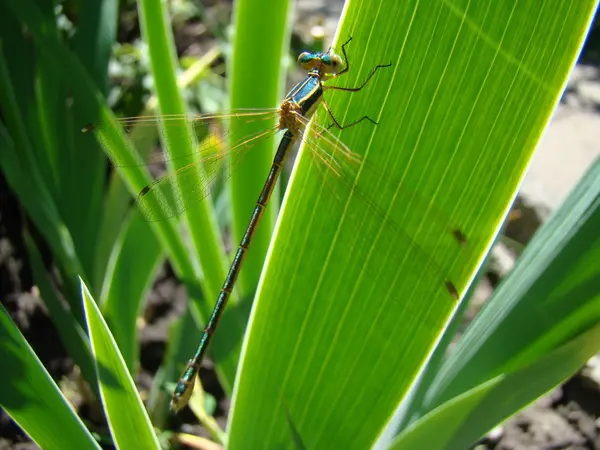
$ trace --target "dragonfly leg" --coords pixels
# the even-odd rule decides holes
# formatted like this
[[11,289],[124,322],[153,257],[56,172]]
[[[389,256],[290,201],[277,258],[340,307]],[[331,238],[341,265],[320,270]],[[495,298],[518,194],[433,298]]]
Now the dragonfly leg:
[[327,127],[328,130],[335,126],[337,129],[343,130],[351,127],[358,124],[364,120],[367,120],[375,125],[378,125],[378,122],[365,115],[361,118],[355,121],[345,125],[341,125],[335,117],[325,102],[326,101],[322,101],[321,103],[326,111],[333,121],[333,123]]
[[342,70],[335,75],[337,76],[342,75],[348,71],[350,66],[349,63],[347,56],[345,46],[352,40],[352,36],[350,36],[346,42],[342,45],[342,51],[344,56],[344,60],[346,63],[346,67]]
[[[353,92],[357,92],[363,89],[367,85],[370,80],[375,74],[378,69],[382,68],[391,67],[391,63],[383,65],[377,65],[371,72],[364,82],[360,86],[353,88],[342,87],[336,86],[323,86],[324,89],[338,90],[343,91]],[[347,71],[346,69],[336,75],[337,76]]]
[[[364,82],[360,86],[353,88],[342,87],[334,86],[323,86],[324,89],[328,89],[339,90],[344,91],[355,92],[359,91],[364,88],[377,71],[377,70],[381,68],[389,67],[393,64],[390,63],[386,64],[381,64],[376,66],[371,72]],[[353,39],[350,37],[342,46],[342,51],[344,56],[344,60],[346,64],[346,67],[332,77],[337,77],[349,71],[350,65],[345,46]]]

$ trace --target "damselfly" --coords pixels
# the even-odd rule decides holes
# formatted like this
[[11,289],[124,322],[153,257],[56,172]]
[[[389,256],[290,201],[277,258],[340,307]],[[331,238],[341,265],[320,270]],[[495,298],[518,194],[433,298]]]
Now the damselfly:
[[[139,125],[164,126],[180,126],[183,131],[190,124],[206,131],[212,123],[230,123],[234,121],[272,120],[276,115],[277,124],[238,142],[226,144],[224,148],[215,150],[219,145],[210,142],[200,145],[199,156],[196,161],[181,168],[172,174],[159,178],[140,192],[136,201],[148,221],[160,220],[181,214],[192,203],[208,196],[222,167],[220,163],[222,158],[235,152],[243,153],[259,141],[280,131],[284,132],[273,160],[272,165],[213,310],[207,322],[194,355],[189,361],[173,393],[171,408],[176,411],[185,406],[189,399],[202,361],[234,286],[257,226],[267,205],[285,162],[295,142],[301,140],[306,142],[321,169],[346,182],[350,189],[354,190],[353,179],[363,162],[361,156],[351,151],[340,141],[329,132],[329,128],[346,129],[364,121],[377,125],[376,121],[366,115],[348,124],[341,125],[323,100],[323,93],[328,90],[357,92],[363,89],[379,69],[390,67],[391,64],[378,64],[358,87],[329,86],[322,83],[348,72],[350,68],[346,48],[352,37],[341,46],[344,60],[330,49],[328,52],[304,52],[298,58],[299,65],[307,71],[307,76],[290,91],[277,109],[235,111],[225,114],[204,115],[193,117],[168,116],[121,119],[121,126],[127,131]],[[333,122],[330,127],[326,128],[313,124],[311,132],[306,132],[308,123],[320,104]],[[98,133],[101,142],[116,166],[124,164]],[[451,281],[444,279],[445,289],[453,298],[458,296],[456,288]],[[456,242],[463,244],[466,238],[457,228],[451,232]],[[377,205],[358,192],[372,209],[377,212]],[[217,140],[222,144],[226,137]]]

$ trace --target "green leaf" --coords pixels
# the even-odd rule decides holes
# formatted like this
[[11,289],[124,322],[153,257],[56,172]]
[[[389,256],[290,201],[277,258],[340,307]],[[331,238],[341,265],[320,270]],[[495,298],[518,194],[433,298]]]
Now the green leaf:
[[119,2],[115,0],[106,0],[81,3],[77,18],[77,33],[73,40],[73,45],[79,59],[84,65],[100,91],[106,95],[108,91],[108,65],[111,53],[116,40],[119,9]]
[[[187,112],[176,81],[176,55],[167,15],[164,4],[151,0],[143,0],[139,2],[141,26],[144,38],[148,45],[151,67],[161,115],[170,114],[184,117]],[[216,300],[226,273],[226,259],[216,224],[216,219],[210,203],[204,201],[186,204],[186,210],[182,221],[187,225],[195,251],[193,257],[199,259],[203,272],[203,297]],[[176,170],[193,162],[194,146],[194,139],[191,128],[191,121],[186,121],[184,126],[162,127],[164,143],[170,159],[170,169]],[[221,381],[227,387],[232,386],[237,365],[237,352],[231,352],[223,357],[218,369]],[[204,319],[209,315],[209,306],[200,301],[200,297],[190,290],[190,296]],[[220,346],[215,346],[212,350],[218,350]],[[215,338],[217,341],[225,336]]]
[[[113,173],[109,181],[104,203],[104,209],[101,216],[101,223],[95,259],[96,267],[93,279],[93,287],[99,290],[107,268],[109,259],[114,245],[122,231],[123,220],[131,206],[131,198],[127,191],[127,187],[118,174]],[[178,83],[182,88],[199,81],[209,70],[212,63],[218,58],[221,53],[214,49],[197,61],[178,77]],[[129,135],[131,141],[142,158],[146,158],[153,149],[158,135],[158,130],[151,127],[136,127]],[[156,98],[152,97],[147,103],[145,110],[141,115],[146,116],[154,114],[156,106]]]
[[[325,92],[325,99],[339,123],[350,123],[366,115],[379,123],[375,126],[366,121],[339,134],[345,144],[367,161],[356,181],[365,203],[354,190],[336,191],[336,175],[323,177],[308,148],[302,149],[286,197],[277,232],[255,302],[234,395],[229,442],[230,448],[269,447],[291,442],[284,405],[306,447],[366,448],[375,442],[421,372],[458,304],[447,288],[450,281],[463,294],[502,223],[538,141],[559,98],[582,43],[596,3],[478,2],[466,0],[448,3],[350,1],[346,6],[335,49],[352,36],[347,48],[350,73],[327,84],[347,87],[358,86],[377,64],[393,63],[391,68],[379,70],[361,93]],[[320,122],[327,126],[330,118],[320,112]]]
[[[291,2],[276,0],[240,0],[236,2],[234,21],[233,52],[231,59],[230,96],[232,109],[255,108],[276,108],[284,93],[282,88],[285,80],[282,76],[290,31],[290,12]],[[243,157],[243,162],[231,178],[231,205],[233,213],[233,242],[236,244],[241,241],[271,165],[274,154],[275,137],[273,136],[256,144],[254,150]],[[277,206],[280,200],[276,189],[253,237],[252,250],[246,254],[244,267],[240,272],[235,291],[244,298],[254,294],[265,259],[277,213]],[[251,123],[232,123],[231,144],[263,130],[267,125],[262,120]]]
[[482,430],[488,430],[561,382],[578,370],[583,364],[597,352],[600,338],[600,326],[595,326],[564,345],[552,351],[529,366],[524,367],[509,374],[504,374],[483,383],[446,403],[420,419],[399,436],[390,448],[396,450],[421,448],[450,450],[467,448],[482,435]]
[[142,309],[143,301],[147,296],[152,286],[158,270],[164,261],[164,250],[156,238],[148,223],[142,220],[138,214],[134,214],[123,228],[121,235],[113,248],[114,252],[110,261],[106,276],[102,284],[103,288],[101,303],[104,318],[109,325],[112,333],[131,374],[135,374],[139,358],[139,348],[137,319]]
[[[433,382],[426,407],[431,408],[497,375],[510,372],[532,364],[552,350],[594,327],[600,320],[600,270],[596,263],[600,258],[600,159],[593,166],[555,214],[539,229],[512,271],[469,327]],[[501,410],[494,407],[487,415],[501,414]],[[534,399],[521,394],[519,398],[526,403]],[[554,370],[562,371],[560,365]],[[600,346],[596,340],[596,350]],[[546,367],[545,372],[553,372]],[[533,378],[541,378],[540,373]]]
[[[106,104],[104,99],[82,65],[64,45],[51,33],[47,32],[52,26],[31,0],[8,0],[6,4],[10,11],[26,25],[39,48],[74,77],[79,81],[72,85],[73,93],[83,104],[87,105],[85,116],[80,118],[82,124],[90,123],[97,124],[101,121],[103,133],[99,138],[108,146],[115,149],[112,153],[119,155],[120,160],[131,167],[122,167],[118,170],[126,183],[131,194],[135,196],[152,181],[147,171],[138,166],[135,152],[123,133],[119,131],[115,118]],[[191,287],[196,287],[199,276],[190,259],[184,245],[176,223],[172,221],[162,221],[152,225],[158,237],[167,249],[175,270],[180,278],[185,280]]]
[[2,361],[2,377],[3,381],[0,385],[0,404],[11,417],[42,449],[63,449],[67,448],[94,449],[100,448],[63,395],[16,326],[12,321],[7,311],[0,304],[0,361]]
[[[140,17],[143,35],[148,45],[151,66],[161,114],[170,114],[183,116],[187,113],[176,78],[177,65],[172,33],[168,26],[167,13],[162,3],[151,0],[141,0],[140,5]],[[192,239],[203,267],[205,292],[216,298],[221,282],[225,275],[225,264],[224,251],[219,245],[218,230],[209,202],[198,202],[187,209],[186,214]],[[193,161],[189,155],[193,155],[195,150],[193,146],[194,139],[192,136],[191,127],[188,123],[183,132],[180,127],[163,127],[162,132],[173,170],[183,167]]]
[[82,281],[82,296],[92,350],[95,358],[97,376],[99,381],[101,397],[105,413],[116,448],[160,448],[159,443],[140,397],[114,339],[95,302]]
[[[3,115],[7,127],[0,126],[0,145],[3,149],[0,153],[0,164],[10,186],[17,194],[32,220],[44,235],[54,255],[60,263],[61,267],[68,277],[65,283],[67,292],[71,286],[70,281],[84,273],[81,263],[76,253],[73,240],[69,230],[60,216],[57,206],[52,195],[53,190],[44,177],[44,173],[39,166],[39,160],[35,158],[34,148],[30,139],[26,124],[26,120],[23,116],[13,89],[12,80],[6,61],[3,56],[3,48],[0,42],[0,102],[3,107]],[[71,296],[67,295],[67,300],[71,300]],[[71,305],[77,315],[78,311]]]
[[97,383],[93,367],[91,353],[87,336],[81,325],[67,308],[65,302],[61,301],[58,293],[49,278],[38,249],[30,233],[24,232],[24,242],[28,253],[29,261],[32,270],[35,283],[46,306],[56,330],[60,336],[62,345],[66,348],[70,356],[80,368],[83,375],[87,382],[94,387]]

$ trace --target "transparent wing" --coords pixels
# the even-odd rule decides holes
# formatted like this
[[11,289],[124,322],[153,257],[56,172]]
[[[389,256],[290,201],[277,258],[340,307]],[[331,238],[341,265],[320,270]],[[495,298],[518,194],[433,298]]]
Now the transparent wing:
[[[264,124],[264,128],[270,128],[278,118],[279,110],[273,107],[272,109],[241,109],[213,114],[193,115],[169,115],[141,116],[117,119],[117,125],[136,145],[139,154],[135,158],[135,163],[129,162],[117,151],[113,148],[105,137],[110,135],[106,130],[111,124],[100,123],[95,125],[89,125],[83,128],[87,131],[93,131],[115,167],[143,166],[178,160],[170,156],[164,145],[166,129],[171,133],[180,133],[185,138],[189,140],[195,150],[192,155],[200,154],[199,158],[206,157],[207,154],[215,153],[218,149],[229,145],[231,130],[235,125],[244,125],[254,123]],[[205,141],[206,136],[213,136],[213,140]],[[191,127],[192,134],[188,133]]]
[[[328,205],[322,209],[341,218],[348,219],[354,234],[361,234],[361,239],[382,247],[385,255],[393,248],[402,249],[402,253],[389,255],[390,259],[399,263],[406,258],[419,268],[416,272],[434,273],[443,289],[453,298],[458,298],[458,290],[451,278],[455,278],[450,267],[443,266],[431,256],[441,246],[450,251],[463,254],[468,259],[467,237],[459,228],[452,225],[448,217],[434,206],[431,201],[425,200],[415,191],[403,185],[396,177],[382,169],[374,167],[359,155],[351,150],[324,127],[314,124],[303,135],[302,140],[306,142],[312,162],[327,194],[323,199]],[[409,210],[419,212],[410,216],[401,205],[412,205]],[[424,236],[423,228],[435,231]],[[427,227],[423,227],[423,217],[427,218]],[[369,216],[377,217],[376,221],[368,220]]]
[[[221,176],[223,181],[227,180],[231,175],[241,164],[244,157],[251,148],[259,142],[275,134],[279,131],[277,127],[272,128],[247,137],[231,146],[208,156],[200,158],[199,160],[161,177],[143,189],[138,196],[136,201],[146,220],[151,222],[167,219],[181,214],[192,205],[206,198],[212,191],[216,181]],[[233,161],[226,157],[235,152],[237,157]]]
[[[219,179],[226,180],[239,167],[248,151],[257,144],[280,131],[274,124],[278,116],[278,109],[267,110],[238,110],[227,113],[193,116],[170,115],[156,116],[144,116],[120,119],[117,124],[137,145],[141,142],[143,146],[150,149],[152,153],[138,154],[132,165],[130,157],[127,163],[103,136],[111,136],[104,132],[102,124],[91,127],[115,167],[122,167],[140,165],[153,165],[180,160],[184,163],[191,159],[191,162],[175,171],[169,172],[159,177],[139,193],[136,201],[146,220],[151,222],[167,219],[181,214],[191,206],[209,196]],[[165,144],[167,131],[172,137],[174,133],[181,133],[182,138],[190,140],[194,153],[173,157],[168,153]],[[260,130],[233,143],[229,142],[232,128],[236,125],[245,125],[257,122]],[[235,153],[237,158],[228,158]]]

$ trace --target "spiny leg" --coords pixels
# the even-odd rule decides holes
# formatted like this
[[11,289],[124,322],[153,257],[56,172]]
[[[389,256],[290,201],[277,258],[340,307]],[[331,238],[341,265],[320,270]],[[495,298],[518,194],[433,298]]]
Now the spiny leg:
[[[376,66],[371,72],[364,82],[359,86],[354,88],[350,88],[334,86],[323,86],[324,89],[329,89],[346,91],[355,92],[359,91],[365,87],[366,85],[374,75],[378,69],[392,66],[391,62],[387,64],[381,64]],[[344,56],[344,60],[346,64],[346,67],[334,76],[337,77],[349,71],[350,65],[345,46],[352,40],[351,36],[342,46],[342,51]]]
[[[391,63],[383,65],[378,65],[373,69],[369,75],[361,85],[357,87],[353,88],[342,87],[336,86],[323,86],[324,89],[340,90],[341,91],[357,92],[363,89],[367,85],[370,80],[375,74],[378,69],[382,68],[391,67]],[[342,71],[336,75],[336,77],[340,75],[346,71]]]
[[343,130],[351,127],[358,124],[364,120],[368,120],[375,125],[378,125],[378,123],[366,115],[359,119],[355,121],[345,125],[341,125],[335,117],[324,100],[321,103],[324,108],[333,121],[333,123],[327,127],[328,130],[335,126],[337,129]]
[[345,48],[348,43],[352,40],[352,36],[350,36],[348,40],[342,45],[342,51],[344,56],[344,60],[346,63],[346,67],[342,70],[335,75],[337,76],[341,75],[345,73],[349,70],[349,63],[346,52]]
[[[341,125],[339,121],[335,117],[324,100],[321,103],[331,118],[333,123],[327,127],[328,130],[335,126],[336,127],[341,130],[349,128],[365,120],[369,121],[375,125],[378,125],[378,122],[365,115],[359,119],[345,125]],[[363,89],[374,75],[379,68],[391,67],[391,63],[387,64],[377,65],[371,72],[364,82],[360,86],[353,88],[349,88],[343,87],[322,85],[324,90],[331,89],[352,92],[356,92]],[[350,65],[346,50],[346,47],[352,39],[351,35],[348,40],[342,45],[342,50],[346,64],[346,67],[335,75],[335,78],[349,71]]]

